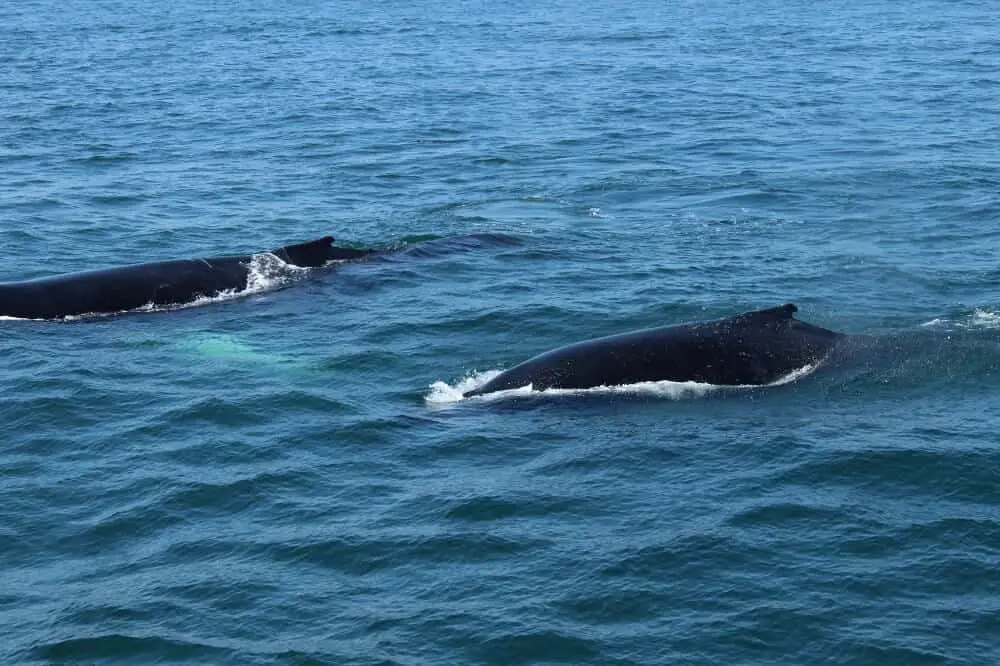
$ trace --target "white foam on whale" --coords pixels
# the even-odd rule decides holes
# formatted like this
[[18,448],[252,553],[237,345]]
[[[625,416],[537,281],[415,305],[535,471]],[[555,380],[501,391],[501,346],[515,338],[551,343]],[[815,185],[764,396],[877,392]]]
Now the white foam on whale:
[[[761,385],[721,385],[690,381],[679,382],[666,380],[609,386],[602,386],[580,389],[567,389],[553,388],[535,391],[531,385],[464,398],[464,393],[482,386],[500,374],[500,369],[483,372],[474,372],[451,385],[443,381],[434,382],[424,400],[430,406],[445,406],[465,400],[487,402],[519,397],[536,396],[613,395],[621,394],[647,396],[676,400],[701,397],[719,391],[735,391],[761,388]],[[791,383],[812,373],[819,364],[814,362],[795,370],[762,387],[772,387]]]
[[[101,313],[87,313],[62,317],[60,321],[73,321],[115,316],[131,312],[157,312],[177,310],[223,302],[275,290],[302,278],[314,269],[305,267],[301,267],[285,262],[273,253],[267,252],[251,256],[248,268],[247,286],[241,289],[227,289],[211,296],[202,296],[183,303],[161,304],[148,303],[139,307],[115,312]],[[43,319],[38,319],[0,316],[0,320],[23,321],[48,321]],[[344,263],[340,260],[333,260],[326,265]]]

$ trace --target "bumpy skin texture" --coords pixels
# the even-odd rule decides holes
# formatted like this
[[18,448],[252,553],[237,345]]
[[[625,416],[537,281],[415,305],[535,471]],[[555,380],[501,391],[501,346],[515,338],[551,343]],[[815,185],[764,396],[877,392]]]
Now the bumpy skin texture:
[[[149,305],[171,305],[188,303],[202,297],[211,297],[228,290],[246,289],[251,255],[237,256],[157,262],[63,275],[29,281],[0,284],[0,315],[36,319],[55,319],[84,314],[121,312]],[[302,267],[320,267],[330,261],[362,258],[373,251],[332,246],[334,238],[327,236],[317,240],[276,249],[271,252],[287,263]]]
[[464,395],[471,396],[532,385],[535,390],[554,388],[576,389],[630,384],[653,381],[693,381],[721,385],[756,385],[769,384],[794,371],[824,358],[844,335],[794,319],[795,305],[787,304],[774,308],[744,313],[725,319],[644,330],[580,342],[541,354],[502,373],[483,386]]

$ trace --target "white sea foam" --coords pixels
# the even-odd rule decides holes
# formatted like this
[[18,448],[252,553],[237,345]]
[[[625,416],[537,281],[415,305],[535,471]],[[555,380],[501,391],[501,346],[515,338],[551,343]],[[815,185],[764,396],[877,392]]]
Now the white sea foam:
[[499,375],[501,371],[495,370],[480,373],[476,372],[463,378],[453,385],[440,381],[434,382],[430,387],[430,393],[424,398],[429,405],[446,405],[461,401],[465,392],[478,388]]
[[795,370],[767,385],[768,386],[778,386],[791,383],[814,372],[819,365],[821,361],[816,363],[806,365],[801,368]]
[[[677,382],[668,380],[609,386],[601,386],[583,389],[565,389],[553,388],[542,390],[534,390],[532,385],[465,398],[464,393],[482,386],[500,374],[499,369],[480,373],[476,372],[463,378],[453,385],[440,380],[432,384],[425,400],[428,405],[442,406],[456,403],[466,399],[476,401],[494,401],[513,397],[538,396],[608,395],[623,394],[642,395],[676,400],[701,397],[717,391],[757,389],[758,385],[719,385],[693,381]],[[808,364],[765,386],[778,386],[788,384],[812,373],[819,364]]]
[[996,329],[1000,328],[1000,312],[988,309],[978,308],[973,311],[970,320],[970,328]]
[[1000,329],[1000,311],[989,308],[976,308],[974,311],[962,320],[953,320],[946,318],[935,318],[919,325],[924,328],[949,329]]
[[310,269],[293,265],[285,262],[272,253],[265,253],[252,256],[250,264],[247,287],[239,293],[257,293],[270,290],[284,285],[309,273]]

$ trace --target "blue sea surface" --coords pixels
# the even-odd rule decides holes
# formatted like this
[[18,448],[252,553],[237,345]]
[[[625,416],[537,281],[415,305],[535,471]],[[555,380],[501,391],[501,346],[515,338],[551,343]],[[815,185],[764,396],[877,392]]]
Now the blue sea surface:
[[[542,2],[157,2],[27,0],[0,4],[0,282],[165,259],[252,253],[332,234],[344,245],[393,250],[380,257],[311,273],[293,284],[179,309],[54,321],[0,320],[0,662],[15,664],[984,664],[1000,662],[1000,37],[992,3],[932,0]],[[682,385],[462,400],[459,391],[541,352],[575,341],[653,326],[715,318],[794,301],[804,321],[878,341],[847,364],[819,368],[781,386],[727,389]]]

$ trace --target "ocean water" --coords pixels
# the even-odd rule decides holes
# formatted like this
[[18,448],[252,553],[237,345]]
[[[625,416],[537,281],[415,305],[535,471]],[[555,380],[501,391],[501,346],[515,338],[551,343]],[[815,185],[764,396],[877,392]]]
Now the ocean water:
[[[0,320],[0,662],[15,664],[983,664],[1000,662],[1000,297],[1000,105],[1000,39],[992,4],[961,1],[514,2],[66,2],[28,0],[0,5],[0,282],[152,260],[256,252],[333,233],[341,243],[394,250],[380,258],[309,273],[296,281],[193,307],[56,322]],[[819,368],[780,386],[746,389],[669,385],[461,400],[457,391],[547,349],[599,335],[726,315],[794,301],[801,319],[877,341],[848,362]]]

